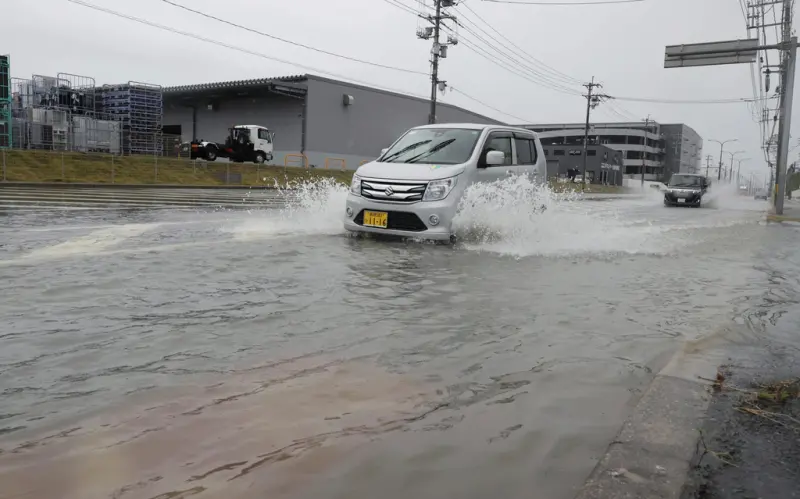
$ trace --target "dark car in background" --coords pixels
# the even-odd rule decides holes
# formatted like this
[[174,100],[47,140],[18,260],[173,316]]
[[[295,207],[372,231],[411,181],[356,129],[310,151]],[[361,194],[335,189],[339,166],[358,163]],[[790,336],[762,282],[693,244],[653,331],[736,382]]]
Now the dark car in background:
[[702,199],[710,186],[710,181],[707,177],[697,174],[673,174],[664,192],[664,206],[685,206],[700,207],[702,203]]

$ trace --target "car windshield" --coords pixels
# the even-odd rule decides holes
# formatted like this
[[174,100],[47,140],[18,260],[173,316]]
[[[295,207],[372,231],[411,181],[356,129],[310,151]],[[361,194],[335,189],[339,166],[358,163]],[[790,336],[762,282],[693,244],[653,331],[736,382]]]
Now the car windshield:
[[674,187],[702,187],[702,177],[698,176],[686,175],[673,175],[670,181],[669,186]]
[[447,164],[458,164],[466,162],[472,154],[481,131],[476,130],[453,128],[423,128],[410,130],[398,141],[380,158],[378,162],[391,163],[424,163]]

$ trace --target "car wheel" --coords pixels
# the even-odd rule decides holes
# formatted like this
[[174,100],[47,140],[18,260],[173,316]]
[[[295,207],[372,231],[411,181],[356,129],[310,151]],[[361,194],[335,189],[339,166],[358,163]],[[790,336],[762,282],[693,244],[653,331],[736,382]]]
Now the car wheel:
[[262,164],[264,163],[266,158],[264,154],[265,153],[259,152],[257,153],[256,153],[254,161],[257,164]]
[[212,149],[207,149],[206,152],[206,160],[212,162],[216,160],[217,156],[216,151]]

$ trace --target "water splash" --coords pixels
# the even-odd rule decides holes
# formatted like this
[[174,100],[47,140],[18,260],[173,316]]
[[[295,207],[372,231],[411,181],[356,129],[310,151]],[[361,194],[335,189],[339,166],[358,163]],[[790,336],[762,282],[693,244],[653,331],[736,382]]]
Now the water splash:
[[343,233],[342,218],[348,192],[347,186],[332,179],[320,179],[311,181],[306,180],[290,184],[286,189],[276,184],[275,188],[278,194],[285,201],[285,206],[278,210],[259,211],[251,212],[243,222],[227,229],[237,240],[252,240],[278,236],[319,235],[334,235]]
[[622,219],[620,209],[614,203],[586,201],[580,193],[556,193],[547,187],[531,182],[527,177],[518,177],[487,184],[476,184],[467,189],[455,221],[456,234],[467,249],[492,251],[518,257],[535,255],[552,256],[571,256],[592,253],[663,253],[671,248],[655,237],[661,232],[661,228],[649,225],[637,226]]

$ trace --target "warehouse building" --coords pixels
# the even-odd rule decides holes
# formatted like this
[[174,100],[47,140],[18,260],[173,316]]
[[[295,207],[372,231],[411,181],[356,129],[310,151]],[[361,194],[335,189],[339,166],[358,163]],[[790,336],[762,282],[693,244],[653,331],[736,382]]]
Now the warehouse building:
[[[182,141],[199,140],[223,141],[230,126],[237,125],[263,125],[275,133],[274,164],[283,164],[287,154],[304,154],[311,166],[320,168],[329,163],[330,168],[356,168],[363,162],[373,159],[409,128],[427,123],[430,102],[424,99],[307,74],[286,77],[167,87],[163,91],[164,113],[164,134],[180,135]],[[437,107],[437,123],[463,122],[497,124],[501,122],[455,106],[440,103]],[[294,157],[289,164],[297,165],[303,159]]]
[[[646,126],[644,122],[625,122],[621,123],[594,123],[590,125],[588,145],[604,145],[623,153],[623,174],[629,178],[640,178],[643,167],[646,181],[667,181],[672,174],[680,172],[687,173],[699,172],[702,154],[703,141],[699,134],[686,124],[671,124],[665,125],[653,122]],[[540,133],[543,145],[554,145],[573,148],[582,146],[585,132],[585,123],[572,123],[568,124],[528,124],[520,126]]]
[[[588,145],[586,153],[586,179],[591,183],[610,185],[623,185],[623,152],[603,145]],[[569,175],[570,170],[577,170],[579,175],[583,175],[583,146],[544,145],[543,147],[546,158],[549,178],[556,177],[560,180],[565,180]]]

